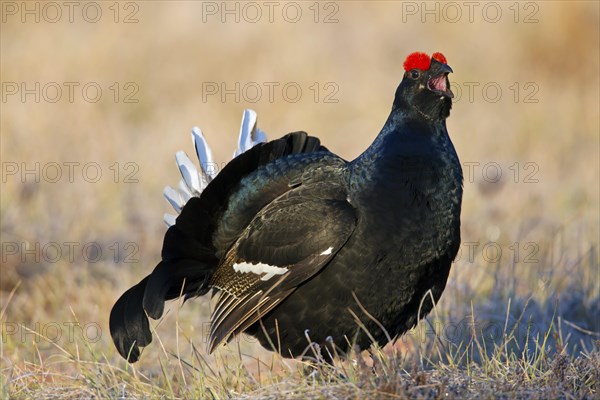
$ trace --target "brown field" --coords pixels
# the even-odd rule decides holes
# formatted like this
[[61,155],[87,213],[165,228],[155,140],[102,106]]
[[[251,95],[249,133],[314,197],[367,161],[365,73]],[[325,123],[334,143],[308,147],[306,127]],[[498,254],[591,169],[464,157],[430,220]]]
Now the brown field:
[[[0,115],[2,182],[0,201],[2,258],[0,273],[0,398],[30,399],[69,398],[596,398],[600,397],[600,210],[600,19],[598,2],[399,2],[224,2],[160,1],[47,3],[3,1],[0,41],[2,96]],[[455,73],[450,76],[457,99],[447,124],[465,171],[461,252],[436,310],[394,345],[356,356],[333,367],[320,366],[318,371],[265,350],[247,336],[208,356],[205,345],[210,300],[203,298],[171,306],[138,364],[130,366],[115,352],[108,330],[108,314],[117,296],[148,273],[158,261],[165,227],[161,215],[172,210],[161,195],[164,185],[176,185],[180,178],[173,159],[177,149],[193,154],[189,130],[200,125],[220,163],[230,159],[237,137],[242,110],[251,107],[259,114],[259,126],[272,138],[299,129],[320,137],[327,148],[351,160],[371,143],[387,116],[406,55],[415,50],[444,53]]]

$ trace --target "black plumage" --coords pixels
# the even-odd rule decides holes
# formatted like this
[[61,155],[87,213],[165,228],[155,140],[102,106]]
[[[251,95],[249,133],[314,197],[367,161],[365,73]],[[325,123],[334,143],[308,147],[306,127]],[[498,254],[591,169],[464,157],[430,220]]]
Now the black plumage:
[[373,338],[382,345],[414,326],[434,306],[426,294],[430,290],[435,302],[444,290],[451,265],[460,244],[460,217],[462,194],[462,169],[446,128],[452,97],[447,76],[451,71],[444,58],[434,55],[425,67],[405,63],[406,73],[396,92],[390,116],[372,145],[355,160],[348,162],[327,150],[317,139],[302,132],[291,133],[280,139],[258,145],[232,160],[198,197],[189,200],[165,236],[161,261],[151,274],[121,296],[110,314],[110,329],[118,351],[132,363],[139,359],[139,348],[148,345],[152,339],[146,314],[155,320],[163,315],[164,302],[184,294],[186,298],[204,295],[211,289],[219,297],[211,319],[209,350],[243,332],[257,337],[263,346],[293,357],[302,355],[309,344],[307,337],[321,346],[335,344],[341,352],[348,350],[349,343],[355,343],[362,349],[369,347]]

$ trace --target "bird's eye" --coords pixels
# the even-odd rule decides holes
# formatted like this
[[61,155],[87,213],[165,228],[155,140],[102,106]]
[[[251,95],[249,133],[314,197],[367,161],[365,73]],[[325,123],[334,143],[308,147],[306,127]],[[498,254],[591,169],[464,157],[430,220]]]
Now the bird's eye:
[[418,69],[414,69],[410,71],[410,76],[412,79],[416,79],[420,77],[421,75],[420,71]]

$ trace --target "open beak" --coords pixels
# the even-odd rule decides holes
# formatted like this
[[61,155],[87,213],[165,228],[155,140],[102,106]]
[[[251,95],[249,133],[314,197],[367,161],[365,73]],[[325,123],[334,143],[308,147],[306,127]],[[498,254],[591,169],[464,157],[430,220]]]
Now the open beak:
[[451,90],[449,81],[448,76],[449,73],[453,72],[449,66],[445,64],[438,63],[438,67],[435,68],[433,77],[428,80],[427,86],[429,90],[433,92],[450,98],[455,97]]

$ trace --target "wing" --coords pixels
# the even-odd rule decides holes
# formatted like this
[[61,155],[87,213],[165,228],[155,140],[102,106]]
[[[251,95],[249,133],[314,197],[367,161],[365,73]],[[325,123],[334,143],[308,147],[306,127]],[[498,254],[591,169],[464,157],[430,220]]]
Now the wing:
[[312,178],[308,167],[299,183],[291,181],[292,187],[260,210],[245,228],[226,254],[212,278],[211,285],[221,291],[211,318],[209,350],[213,351],[220,343],[243,331],[280,303],[300,285],[317,273],[332,259],[349,238],[356,225],[355,209],[348,203],[345,187],[340,179],[332,179],[330,174],[315,173],[327,179]]

